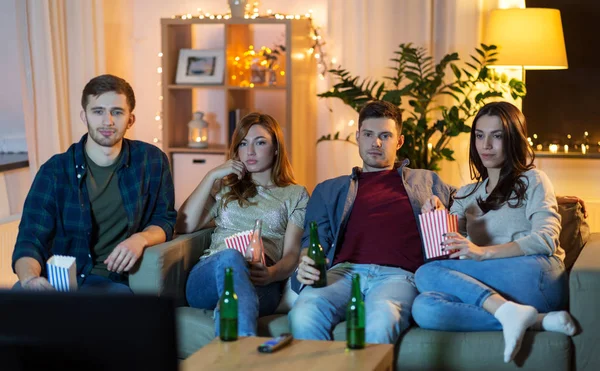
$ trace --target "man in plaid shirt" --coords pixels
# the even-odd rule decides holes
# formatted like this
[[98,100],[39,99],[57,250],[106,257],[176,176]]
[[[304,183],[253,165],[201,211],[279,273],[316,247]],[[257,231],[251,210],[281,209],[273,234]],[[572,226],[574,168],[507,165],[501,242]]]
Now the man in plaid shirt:
[[25,202],[17,240],[13,255],[13,268],[19,279],[16,286],[30,290],[53,290],[46,277],[46,261],[53,255],[67,255],[76,257],[78,285],[80,289],[129,293],[127,274],[141,256],[145,248],[172,239],[175,219],[173,182],[166,155],[155,146],[142,142],[124,139],[125,132],[134,124],[135,95],[131,87],[124,79],[110,75],[103,75],[90,80],[83,90],[81,119],[89,131],[65,152],[54,156],[39,169]]

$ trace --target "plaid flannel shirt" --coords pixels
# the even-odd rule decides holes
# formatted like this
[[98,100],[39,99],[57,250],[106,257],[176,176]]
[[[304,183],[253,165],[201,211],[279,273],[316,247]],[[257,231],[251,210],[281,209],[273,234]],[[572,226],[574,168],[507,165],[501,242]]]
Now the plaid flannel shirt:
[[[70,255],[76,258],[78,283],[81,284],[94,265],[91,246],[92,218],[91,206],[85,180],[87,171],[84,153],[84,145],[87,138],[86,133],[79,142],[74,144],[64,153],[56,155],[43,164],[36,175],[25,202],[16,243],[12,259],[13,271],[15,262],[22,257],[30,257],[36,259],[42,267],[42,274],[46,276],[46,261],[53,255]],[[167,157],[161,150],[154,146],[143,142],[123,139],[121,165],[116,169],[123,205],[127,214],[128,223],[127,236],[140,232],[149,226],[157,226],[163,229],[168,240],[172,239],[176,217],[174,206],[174,187]]]

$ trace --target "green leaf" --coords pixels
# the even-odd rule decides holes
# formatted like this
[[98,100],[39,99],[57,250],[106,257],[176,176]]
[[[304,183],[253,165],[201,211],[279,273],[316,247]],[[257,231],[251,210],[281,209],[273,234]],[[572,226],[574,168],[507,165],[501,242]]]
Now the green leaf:
[[401,105],[401,101],[402,95],[401,90],[392,90],[386,92],[381,99],[381,100],[389,102],[397,106]]
[[[482,66],[481,60],[480,62],[477,58],[473,57],[475,56],[470,56],[470,58],[474,61],[480,66]],[[476,66],[475,69],[477,69]]]
[[454,151],[448,148],[443,148],[440,152],[444,157],[450,160],[454,161],[454,159],[452,156],[454,152]]
[[470,63],[466,62],[465,64],[472,68],[472,69],[477,70],[479,70],[477,69],[479,68],[474,65]]
[[467,109],[471,109],[471,101],[468,99],[467,98],[464,102],[465,105]]
[[462,75],[460,69],[454,64],[450,64],[452,70],[457,79],[460,79]]

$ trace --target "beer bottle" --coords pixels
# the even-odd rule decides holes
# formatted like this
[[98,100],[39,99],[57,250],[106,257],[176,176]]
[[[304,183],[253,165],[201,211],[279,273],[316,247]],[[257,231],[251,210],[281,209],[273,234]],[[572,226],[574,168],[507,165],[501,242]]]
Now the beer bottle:
[[318,234],[317,225],[314,221],[310,223],[310,244],[308,248],[307,256],[314,261],[314,267],[320,272],[319,279],[313,283],[312,287],[318,288],[327,286],[327,268],[325,255],[321,245],[320,244]]
[[358,274],[354,274],[352,280],[352,289],[351,298],[347,306],[346,315],[346,326],[347,348],[352,349],[361,349],[365,347],[365,307],[360,288],[360,278]]
[[262,238],[262,219],[256,219],[255,224],[251,238],[245,253],[245,257],[247,261],[255,263],[265,263],[264,258],[264,248]]
[[237,340],[238,334],[238,297],[234,291],[233,280],[233,270],[230,266],[225,269],[225,286],[219,302],[220,326],[220,339],[224,341],[233,341]]

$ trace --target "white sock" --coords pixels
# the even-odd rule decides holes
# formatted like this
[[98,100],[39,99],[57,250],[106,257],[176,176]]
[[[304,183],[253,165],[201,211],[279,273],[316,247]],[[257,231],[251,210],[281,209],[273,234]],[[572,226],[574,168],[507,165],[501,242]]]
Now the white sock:
[[526,330],[536,322],[538,313],[534,307],[522,305],[508,301],[500,306],[496,311],[494,315],[502,325],[505,344],[504,361],[506,363],[510,362],[518,352],[521,346],[522,339]]
[[561,333],[570,336],[575,335],[577,327],[574,321],[568,312],[564,311],[556,311],[539,315],[542,317],[540,323],[543,330]]

